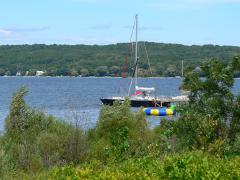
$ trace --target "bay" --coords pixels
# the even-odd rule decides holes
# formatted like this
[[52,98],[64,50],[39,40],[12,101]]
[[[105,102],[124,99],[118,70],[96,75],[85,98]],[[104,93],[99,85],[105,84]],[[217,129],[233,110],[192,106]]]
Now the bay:
[[[103,97],[118,95],[126,95],[130,81],[128,78],[100,78],[90,77],[86,78],[78,77],[0,77],[0,131],[2,131],[4,127],[4,120],[8,114],[10,102],[14,92],[24,85],[29,91],[26,97],[27,104],[35,108],[41,109],[47,113],[55,116],[66,121],[72,121],[74,118],[81,119],[86,126],[94,126],[98,118],[101,106],[102,106],[100,98]],[[179,95],[179,87],[181,80],[180,78],[139,78],[138,83],[143,86],[155,87],[157,90],[157,95],[159,96],[163,95],[168,96],[172,96]],[[235,79],[233,90],[234,94],[239,94],[240,83],[240,79]],[[159,117],[156,117],[148,119],[152,125],[160,123]]]

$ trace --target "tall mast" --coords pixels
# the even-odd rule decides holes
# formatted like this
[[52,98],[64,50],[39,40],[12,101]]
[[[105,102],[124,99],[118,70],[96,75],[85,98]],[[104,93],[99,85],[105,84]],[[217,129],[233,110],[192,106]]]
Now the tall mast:
[[135,39],[136,37],[135,48],[135,61],[136,65],[135,74],[135,90],[136,92],[137,81],[138,71],[138,67],[137,69],[138,63],[137,65],[138,61],[138,15],[137,13],[135,17],[136,25],[136,35]]

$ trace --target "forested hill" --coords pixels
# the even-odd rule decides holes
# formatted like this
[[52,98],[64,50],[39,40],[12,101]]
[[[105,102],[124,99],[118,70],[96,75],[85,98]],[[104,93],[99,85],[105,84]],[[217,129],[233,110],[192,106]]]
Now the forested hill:
[[[4,45],[0,46],[0,75],[16,75],[16,73],[23,75],[35,75],[37,71],[44,71],[45,75],[49,75],[53,76],[58,75],[67,75],[98,76],[119,76],[122,70],[128,46],[127,42],[118,44],[110,45],[91,45],[44,45],[40,44],[32,45]],[[181,69],[181,60],[184,60],[184,68],[196,68],[204,59],[213,58],[217,58],[225,62],[229,61],[235,56],[240,56],[240,47],[230,46],[216,46],[212,45],[196,46],[197,45],[187,46],[176,44],[168,44],[147,42],[145,45],[153,73],[152,75],[163,76],[173,76],[180,75]],[[139,42],[140,62],[140,70],[139,74],[142,76],[150,75],[149,72],[148,62],[143,42]],[[128,60],[128,72],[133,61],[130,56]]]

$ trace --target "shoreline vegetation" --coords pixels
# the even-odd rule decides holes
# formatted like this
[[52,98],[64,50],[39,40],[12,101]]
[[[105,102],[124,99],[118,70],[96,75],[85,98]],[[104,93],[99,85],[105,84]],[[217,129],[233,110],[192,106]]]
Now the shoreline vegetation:
[[9,114],[5,120],[5,129],[4,134],[0,135],[0,179],[7,179],[240,179],[240,95],[234,96],[231,91],[234,81],[234,73],[240,72],[240,58],[236,57],[227,65],[215,59],[200,64],[205,77],[204,81],[194,70],[185,75],[182,88],[190,91],[190,103],[176,107],[180,115],[174,120],[163,119],[159,125],[153,129],[149,128],[145,115],[141,109],[136,112],[132,112],[128,101],[121,103],[116,102],[113,106],[103,106],[95,127],[84,131],[81,125],[82,119],[75,115],[75,121],[71,124],[57,119],[29,106],[24,99],[27,92],[26,88],[21,88],[14,94],[10,107]]
[[[78,76],[0,76],[2,78],[12,78],[10,77],[17,78],[15,77],[24,78],[113,78],[120,79],[123,77],[118,77],[104,76],[100,77],[96,76],[90,76],[86,77]],[[152,78],[161,79],[170,78],[181,79],[181,77],[138,77],[139,79]],[[132,77],[127,77],[124,79],[129,79]]]
[[[42,44],[26,45],[0,45],[0,77],[5,75],[10,76],[80,76],[84,77],[93,76],[102,77],[106,76],[115,77],[121,77],[125,61],[127,69],[124,73],[124,77],[129,77],[133,73],[131,73],[134,62],[130,53],[126,54],[128,47],[128,43],[117,43],[119,44],[103,45],[46,45]],[[151,64],[151,73],[146,55],[140,53],[139,70],[138,76],[143,77],[153,76],[156,77],[170,77],[181,76],[181,64],[184,60],[184,73],[186,73],[194,70],[203,76],[202,70],[200,66],[202,61],[210,58],[220,59],[224,64],[228,64],[234,57],[240,55],[240,47],[234,46],[205,45],[199,46],[197,45],[187,46],[179,44],[167,44],[161,43],[145,42]],[[139,51],[143,46],[144,42],[139,42]],[[235,73],[234,77],[240,77],[240,74]],[[145,52],[143,48],[140,52]],[[126,57],[128,57],[128,61],[126,61]]]
[[[95,76],[84,77],[78,76],[0,76],[0,78],[83,78],[87,79],[96,78],[109,78],[118,79],[122,79],[122,77],[117,77],[105,76],[101,77]],[[155,79],[182,79],[182,77],[138,77],[138,79],[146,79],[150,78]],[[232,79],[240,79],[240,77],[235,77]],[[127,78],[123,78],[126,79],[131,79],[131,77],[125,77]],[[200,78],[204,78],[206,77],[202,77]]]

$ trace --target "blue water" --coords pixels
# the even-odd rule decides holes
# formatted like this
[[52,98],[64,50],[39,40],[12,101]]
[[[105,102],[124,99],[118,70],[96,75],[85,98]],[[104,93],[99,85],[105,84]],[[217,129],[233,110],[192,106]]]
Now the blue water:
[[[13,93],[22,86],[26,86],[29,92],[26,98],[27,103],[32,106],[44,110],[46,113],[51,114],[59,118],[69,121],[76,119],[80,119],[87,126],[94,125],[97,120],[101,106],[100,98],[102,97],[126,94],[130,80],[129,79],[113,78],[91,78],[69,77],[0,77],[0,130],[3,130],[5,117],[7,116],[9,107]],[[179,95],[178,88],[181,80],[177,78],[139,78],[139,85],[156,87],[158,95]],[[240,79],[236,79],[233,90],[235,94],[239,94],[240,83]],[[155,117],[155,118],[148,120],[153,124],[159,124],[159,117]]]

